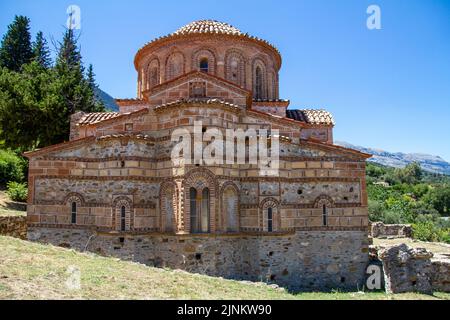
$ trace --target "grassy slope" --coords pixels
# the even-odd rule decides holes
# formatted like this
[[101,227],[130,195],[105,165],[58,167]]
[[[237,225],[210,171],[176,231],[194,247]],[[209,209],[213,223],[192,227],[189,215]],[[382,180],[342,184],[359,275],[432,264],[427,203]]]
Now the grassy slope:
[[[102,257],[92,254],[81,253],[61,248],[22,241],[14,238],[0,236],[0,299],[425,299],[450,298],[450,294],[437,294],[433,296],[428,296],[416,294],[392,295],[388,296],[382,293],[305,293],[294,295],[270,287],[263,284],[251,284],[177,271],[158,269],[116,259]],[[65,283],[68,278],[67,269],[72,266],[78,268],[81,272],[81,290],[68,290]]]
[[10,200],[6,193],[3,189],[3,187],[0,187],[0,216],[24,216],[26,215],[26,211],[24,211],[25,207],[25,205],[20,203],[14,202]]

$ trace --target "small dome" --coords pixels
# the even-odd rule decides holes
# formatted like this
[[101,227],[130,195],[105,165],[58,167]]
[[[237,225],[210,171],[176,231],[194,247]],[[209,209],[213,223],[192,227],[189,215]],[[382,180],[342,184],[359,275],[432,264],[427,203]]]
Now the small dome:
[[182,27],[173,33],[173,35],[203,33],[224,34],[241,35],[243,34],[240,30],[227,23],[220,22],[215,20],[198,20],[200,21],[195,21],[188,24]]

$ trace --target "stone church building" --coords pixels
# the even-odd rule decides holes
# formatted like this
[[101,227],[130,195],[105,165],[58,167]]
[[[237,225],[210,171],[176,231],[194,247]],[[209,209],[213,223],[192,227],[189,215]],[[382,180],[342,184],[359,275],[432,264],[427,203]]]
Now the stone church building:
[[[355,289],[363,286],[368,257],[368,217],[365,175],[365,162],[369,155],[333,144],[333,118],[326,110],[288,109],[289,101],[279,98],[279,71],[283,62],[279,51],[267,41],[249,35],[228,24],[210,20],[192,22],[171,34],[156,39],[144,45],[136,54],[134,62],[137,73],[137,99],[116,99],[121,111],[89,114],[77,113],[71,117],[70,141],[27,153],[29,160],[29,190],[28,209],[29,239],[127,259],[158,267],[167,267],[235,279],[272,282],[297,290],[341,288]],[[170,155],[175,143],[171,139],[171,133],[178,128],[192,129],[195,121],[201,121],[206,128],[233,129],[263,128],[280,131],[278,176],[262,176],[253,164],[230,164],[212,165],[186,164],[174,165]]]

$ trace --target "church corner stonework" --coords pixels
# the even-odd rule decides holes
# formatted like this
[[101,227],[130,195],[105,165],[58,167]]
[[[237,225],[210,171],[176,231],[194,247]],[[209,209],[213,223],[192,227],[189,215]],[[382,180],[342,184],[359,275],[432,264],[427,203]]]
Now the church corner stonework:
[[[228,24],[210,20],[195,21],[165,37],[154,40],[139,50],[134,61],[138,76],[137,99],[116,99],[121,111],[89,114],[77,113],[71,117],[71,141],[25,154],[29,160],[28,239],[118,257],[158,267],[166,267],[228,278],[274,283],[296,290],[355,289],[363,287],[368,260],[368,219],[365,162],[369,155],[333,144],[333,118],[326,110],[288,109],[289,101],[279,98],[279,71],[281,67],[281,55],[275,47],[262,39],[251,37]],[[223,157],[244,150],[243,157],[247,163],[174,161],[172,153],[179,140],[172,137],[177,130],[195,136],[200,121],[200,136],[205,137],[211,128],[226,137],[227,130],[254,132],[243,139],[243,147],[225,151]],[[276,174],[263,174],[258,166],[250,161],[253,142],[275,132],[277,139],[271,138],[266,146],[272,153],[275,145],[279,155]],[[201,140],[201,147],[208,148],[210,142]]]

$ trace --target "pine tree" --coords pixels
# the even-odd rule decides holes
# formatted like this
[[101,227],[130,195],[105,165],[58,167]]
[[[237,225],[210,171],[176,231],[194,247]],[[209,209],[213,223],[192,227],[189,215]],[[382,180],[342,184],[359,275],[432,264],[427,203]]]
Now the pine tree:
[[14,21],[8,27],[8,31],[4,36],[0,48],[0,66],[5,67],[13,71],[20,71],[23,65],[32,61],[33,55],[31,43],[30,26],[30,19],[24,16],[15,16]]
[[82,69],[82,63],[81,54],[78,48],[77,41],[74,31],[71,29],[67,29],[64,35],[63,40],[60,44],[59,52],[57,60],[56,67],[59,68],[67,67],[71,69]]
[[42,32],[38,32],[36,38],[35,42],[33,44],[33,60],[37,62],[38,64],[47,69],[51,67],[52,61],[51,63],[50,52],[47,43],[46,39],[44,37]]

